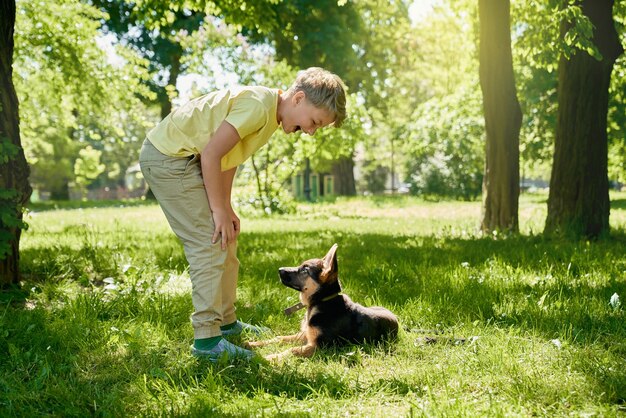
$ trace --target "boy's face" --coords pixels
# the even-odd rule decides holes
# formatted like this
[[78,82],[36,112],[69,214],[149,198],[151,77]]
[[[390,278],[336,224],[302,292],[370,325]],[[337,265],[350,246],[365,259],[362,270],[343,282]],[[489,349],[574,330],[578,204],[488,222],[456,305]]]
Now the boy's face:
[[309,135],[313,135],[317,129],[324,127],[334,122],[335,115],[327,109],[318,108],[311,104],[302,91],[298,91],[291,97],[281,122],[284,132],[288,134],[301,130]]

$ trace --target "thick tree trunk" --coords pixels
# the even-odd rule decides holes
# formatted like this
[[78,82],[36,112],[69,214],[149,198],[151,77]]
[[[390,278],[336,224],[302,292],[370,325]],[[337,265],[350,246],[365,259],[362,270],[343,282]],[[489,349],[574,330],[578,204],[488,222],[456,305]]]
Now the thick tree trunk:
[[0,162],[0,213],[1,217],[0,226],[0,285],[16,284],[19,280],[19,242],[21,233],[22,213],[22,208],[28,200],[32,190],[28,182],[29,170],[21,145],[19,129],[18,99],[13,85],[12,76],[13,51],[14,47],[13,37],[15,21],[16,5],[14,0],[0,1],[0,140],[3,144]]
[[354,162],[352,157],[343,157],[335,162],[332,167],[331,171],[334,178],[334,190],[335,194],[345,196],[352,196],[356,195],[356,189],[354,177]]
[[[568,236],[593,238],[608,234],[610,204],[609,200],[607,167],[608,163],[607,127],[608,93],[612,69],[615,61],[623,51],[614,24],[612,14],[614,0],[585,0],[581,2],[583,12],[594,25],[593,41],[603,56],[599,61],[583,51],[579,51],[568,59],[562,56],[559,64],[558,115],[555,139],[555,149],[548,203],[548,212],[545,228],[545,233],[561,233]],[[569,28],[563,24],[562,34]]]
[[519,135],[522,118],[521,110],[516,94],[515,82],[513,70],[510,34],[510,2],[499,0],[479,0],[480,28],[480,81],[483,97],[486,132],[486,157],[483,184],[483,215],[481,229],[486,232],[497,230],[518,231],[519,169]]

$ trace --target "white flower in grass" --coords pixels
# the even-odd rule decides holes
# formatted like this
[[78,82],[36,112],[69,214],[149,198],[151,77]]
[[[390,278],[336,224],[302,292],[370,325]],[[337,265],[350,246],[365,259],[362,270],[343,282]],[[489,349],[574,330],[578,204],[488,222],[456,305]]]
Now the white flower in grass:
[[115,282],[115,279],[111,277],[106,277],[108,278],[103,279],[103,282],[107,284],[104,287],[105,293],[110,293],[118,290],[118,286]]
[[613,309],[618,309],[621,305],[620,299],[618,294],[616,293],[614,293],[611,297],[609,303]]
[[562,344],[559,339],[554,339],[550,341],[559,349],[563,348],[562,347]]

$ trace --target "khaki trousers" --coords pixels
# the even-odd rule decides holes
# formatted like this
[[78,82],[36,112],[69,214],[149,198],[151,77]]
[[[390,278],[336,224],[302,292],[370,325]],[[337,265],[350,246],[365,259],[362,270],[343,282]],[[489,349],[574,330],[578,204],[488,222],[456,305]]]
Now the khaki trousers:
[[189,264],[189,272],[192,284],[192,301],[195,310],[191,316],[195,339],[221,336],[220,325],[229,324],[236,321],[234,302],[235,302],[239,262],[236,255],[236,242],[229,245],[226,251],[221,250],[221,242],[210,243],[215,229],[212,215],[203,181],[199,156],[184,158],[166,156],[159,151],[146,139],[143,144],[139,159],[142,173],[160,205],[173,231],[182,242],[186,258]]

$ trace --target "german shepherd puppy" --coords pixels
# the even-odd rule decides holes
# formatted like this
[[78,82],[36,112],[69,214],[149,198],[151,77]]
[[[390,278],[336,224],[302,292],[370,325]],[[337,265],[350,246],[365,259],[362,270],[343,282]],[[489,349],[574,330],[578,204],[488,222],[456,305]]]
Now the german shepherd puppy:
[[396,337],[398,332],[398,321],[393,313],[383,307],[366,307],[354,302],[346,295],[341,293],[341,286],[338,279],[337,243],[328,252],[324,258],[307,260],[298,267],[284,267],[279,269],[280,280],[283,284],[300,292],[300,303],[285,310],[286,315],[306,306],[307,311],[299,333],[289,336],[280,336],[268,341],[249,342],[248,347],[259,347],[278,342],[299,342],[304,344],[281,353],[265,356],[269,360],[276,360],[292,354],[297,356],[308,357],[312,356],[317,348],[332,345],[336,346],[353,343],[374,342]]

